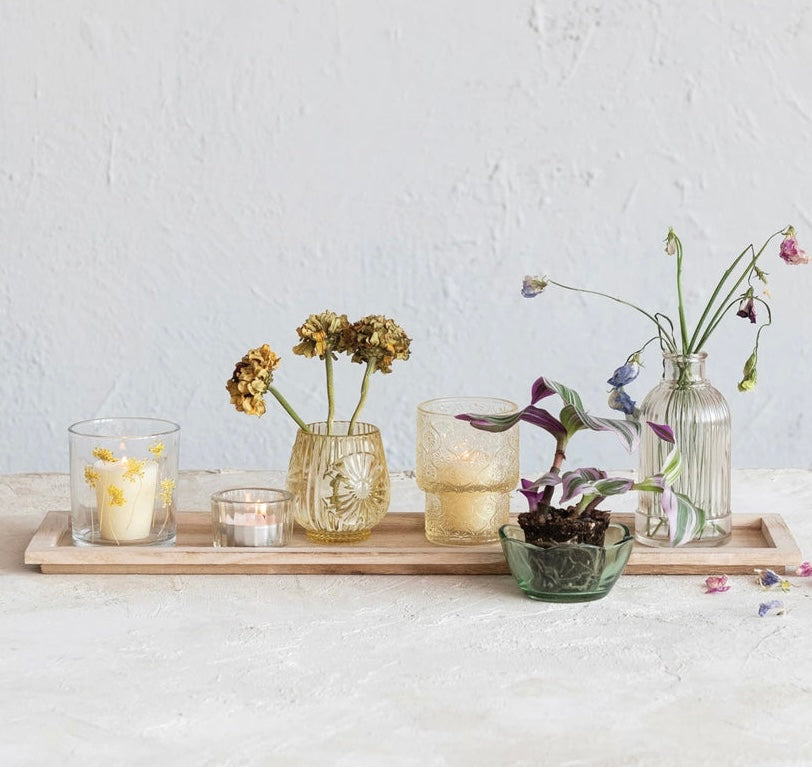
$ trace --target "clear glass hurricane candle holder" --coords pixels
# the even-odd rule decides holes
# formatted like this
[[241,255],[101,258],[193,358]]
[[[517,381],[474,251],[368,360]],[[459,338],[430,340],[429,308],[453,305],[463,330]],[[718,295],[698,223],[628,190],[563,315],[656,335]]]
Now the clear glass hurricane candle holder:
[[69,427],[71,507],[72,537],[76,545],[152,545],[173,543],[176,535],[176,510],[175,493],[178,471],[180,427],[170,421],[146,418],[107,418],[78,422]]
[[449,545],[464,545],[488,543],[498,540],[499,527],[508,522],[511,492],[517,485],[519,474],[519,430],[515,428],[499,434],[478,430],[454,416],[462,413],[505,414],[518,409],[515,403],[503,399],[468,397],[433,399],[417,406],[417,437],[416,476],[418,485],[425,493],[425,533],[428,540],[434,543]]
[[232,488],[211,495],[213,542],[215,547],[276,547],[288,545],[292,536],[295,502],[293,495],[283,489],[261,488]]

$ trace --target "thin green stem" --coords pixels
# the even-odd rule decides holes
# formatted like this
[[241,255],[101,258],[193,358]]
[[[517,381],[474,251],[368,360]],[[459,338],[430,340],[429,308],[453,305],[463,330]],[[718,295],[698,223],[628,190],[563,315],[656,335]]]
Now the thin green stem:
[[685,317],[683,296],[682,283],[682,274],[683,250],[681,242],[676,235],[672,235],[676,246],[676,253],[677,269],[676,280],[678,303],[678,311],[683,354],[688,354],[688,340],[687,327]]
[[333,362],[331,349],[328,345],[325,351],[324,360],[325,358],[326,382],[328,404],[327,425],[327,435],[332,435],[335,412],[334,391]]
[[269,386],[267,391],[271,393],[277,400],[288,414],[297,424],[303,431],[310,432],[309,428],[299,416],[279,391],[274,386]]
[[731,305],[731,299],[742,283],[748,278],[757,262],[769,243],[777,236],[784,234],[785,230],[781,230],[769,236],[756,254],[752,245],[745,249],[724,274],[712,296],[698,325],[694,337],[698,336],[701,325],[722,287],[744,255],[749,251],[754,254],[738,279],[722,301],[720,302],[719,307],[710,320],[709,325],[696,344],[692,338],[688,353],[694,353],[701,351],[714,329]]
[[348,434],[352,434],[355,423],[366,401],[369,385],[370,378],[376,367],[375,361],[370,359],[367,364],[362,381],[359,401],[351,418]]
[[750,251],[754,252],[752,243],[740,253],[727,270],[723,273],[722,277],[716,286],[698,322],[688,348],[698,351],[695,346],[698,337],[703,324],[707,318],[710,311],[724,284],[732,273],[743,257]]
[[600,296],[629,307],[642,314],[654,323],[658,330],[661,337],[665,340],[668,347],[675,352],[677,351],[676,344],[673,337],[673,332],[671,333],[666,329],[656,317],[640,307],[628,301],[598,291],[587,289],[573,287],[548,279],[548,283],[567,290],[594,295]]

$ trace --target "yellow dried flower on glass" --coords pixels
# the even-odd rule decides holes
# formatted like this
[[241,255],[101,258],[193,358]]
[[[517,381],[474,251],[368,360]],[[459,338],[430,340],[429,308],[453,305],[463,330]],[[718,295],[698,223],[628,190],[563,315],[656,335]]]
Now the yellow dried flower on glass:
[[110,506],[124,506],[126,501],[123,490],[117,486],[112,484],[108,486],[108,494],[110,498]]
[[95,488],[98,482],[99,478],[99,474],[94,467],[90,466],[85,466],[84,471],[84,475],[86,483],[91,487]]
[[136,478],[144,476],[144,470],[145,460],[127,459],[127,469],[123,472],[123,477],[131,482],[135,482]]
[[163,507],[166,508],[171,506],[175,484],[174,479],[168,478],[160,481],[161,491],[161,496]]
[[164,450],[164,442],[158,442],[148,448],[149,452],[156,456],[158,459],[162,454]]
[[93,449],[92,454],[94,457],[104,462],[114,462],[117,460],[109,449],[97,447]]

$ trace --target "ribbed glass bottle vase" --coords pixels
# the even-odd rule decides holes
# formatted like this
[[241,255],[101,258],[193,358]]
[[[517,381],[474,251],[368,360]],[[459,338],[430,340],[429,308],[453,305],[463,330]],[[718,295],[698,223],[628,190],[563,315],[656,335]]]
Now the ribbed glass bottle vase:
[[[731,532],[731,423],[730,412],[724,397],[705,377],[705,352],[692,355],[664,354],[662,381],[647,395],[640,406],[641,420],[668,424],[672,428],[682,456],[682,471],[674,486],[675,490],[688,496],[707,515],[704,527],[686,546],[719,546],[729,540]],[[661,509],[659,493],[640,492],[635,521],[635,538],[642,543],[655,546],[669,546],[669,524]],[[641,436],[638,477],[642,478],[659,473],[672,446],[658,438],[651,429],[644,429]]]

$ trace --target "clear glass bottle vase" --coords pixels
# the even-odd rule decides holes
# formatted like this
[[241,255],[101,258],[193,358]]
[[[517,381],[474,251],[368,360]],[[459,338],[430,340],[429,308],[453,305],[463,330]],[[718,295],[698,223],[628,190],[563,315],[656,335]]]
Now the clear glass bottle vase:
[[[687,496],[706,513],[705,526],[686,546],[717,546],[727,542],[731,534],[731,420],[729,408],[723,396],[705,377],[705,352],[690,355],[664,353],[662,381],[645,397],[640,407],[641,420],[671,425],[682,456],[682,470],[674,489]],[[644,544],[655,546],[669,546],[669,524],[662,511],[659,493],[640,492],[635,519],[635,539]],[[671,448],[670,444],[659,439],[652,430],[645,428],[641,436],[638,477],[642,478],[659,473]]]

